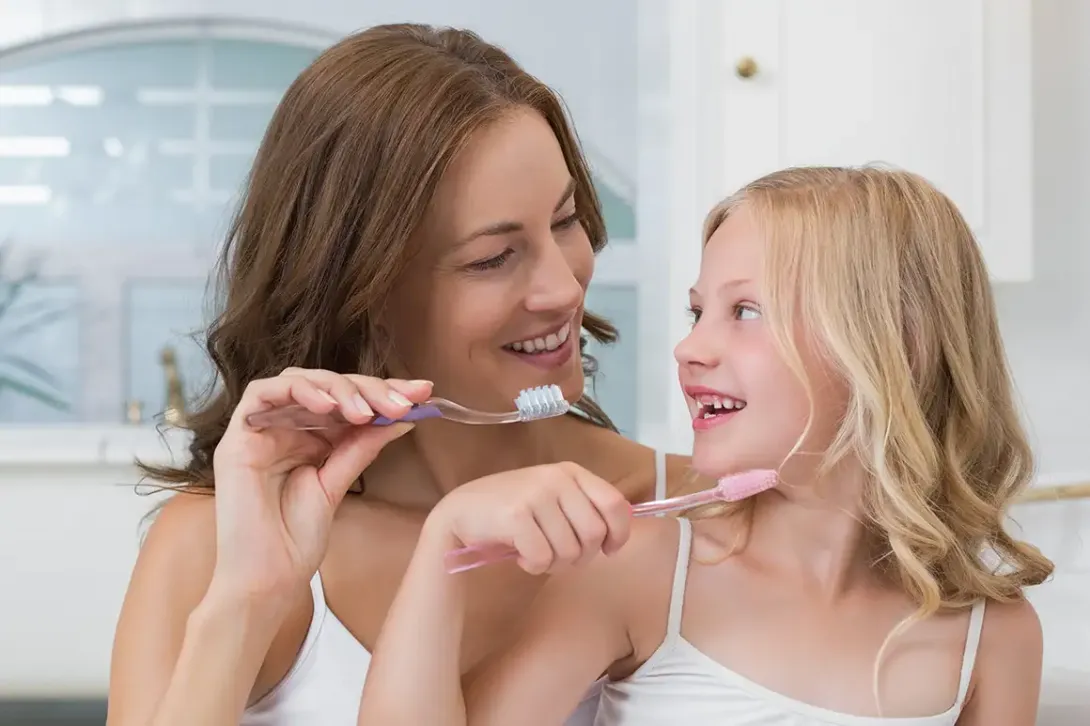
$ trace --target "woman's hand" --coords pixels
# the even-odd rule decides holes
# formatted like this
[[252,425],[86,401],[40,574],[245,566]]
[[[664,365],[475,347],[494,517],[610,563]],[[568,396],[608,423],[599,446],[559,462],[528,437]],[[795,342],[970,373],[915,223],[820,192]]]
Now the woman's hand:
[[289,368],[275,378],[256,380],[247,387],[214,454],[216,498],[217,557],[210,592],[225,589],[235,595],[268,597],[296,590],[313,576],[324,556],[334,512],[350,486],[386,444],[412,429],[412,423],[387,426],[350,426],[318,431],[279,428],[255,429],[245,422],[249,415],[272,407],[298,404],[319,415],[337,409],[351,423],[365,423],[379,414],[396,419],[406,414],[412,404],[428,399],[432,387],[429,381],[384,380],[360,375],[344,375],[324,370]]
[[579,565],[600,552],[611,555],[628,540],[631,521],[631,506],[619,490],[603,479],[574,463],[564,462],[494,474],[463,485],[446,496],[429,516],[427,527],[440,536],[452,536],[465,545],[506,545],[518,551],[520,567],[532,574],[541,574],[565,565]]

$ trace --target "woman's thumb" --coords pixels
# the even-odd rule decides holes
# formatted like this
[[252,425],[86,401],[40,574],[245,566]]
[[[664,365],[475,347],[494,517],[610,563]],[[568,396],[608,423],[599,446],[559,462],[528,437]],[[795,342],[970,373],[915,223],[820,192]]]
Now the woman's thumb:
[[411,423],[397,423],[386,426],[358,426],[341,440],[337,444],[318,472],[319,479],[333,498],[338,502],[365,468],[370,465],[386,445],[412,430],[415,424]]

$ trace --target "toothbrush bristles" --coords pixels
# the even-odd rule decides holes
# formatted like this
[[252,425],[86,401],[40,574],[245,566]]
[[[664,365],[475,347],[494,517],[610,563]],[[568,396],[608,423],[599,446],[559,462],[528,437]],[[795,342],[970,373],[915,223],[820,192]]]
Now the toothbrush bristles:
[[570,405],[565,399],[559,385],[551,385],[524,389],[514,401],[522,421],[532,421],[561,415],[569,411]]

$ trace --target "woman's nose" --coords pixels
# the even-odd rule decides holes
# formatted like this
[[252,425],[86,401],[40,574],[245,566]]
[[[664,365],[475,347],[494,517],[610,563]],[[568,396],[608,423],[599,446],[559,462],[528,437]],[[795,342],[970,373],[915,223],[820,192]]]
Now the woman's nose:
[[574,310],[583,302],[584,288],[559,246],[553,244],[537,261],[532,277],[526,305],[529,310],[537,312],[559,310]]

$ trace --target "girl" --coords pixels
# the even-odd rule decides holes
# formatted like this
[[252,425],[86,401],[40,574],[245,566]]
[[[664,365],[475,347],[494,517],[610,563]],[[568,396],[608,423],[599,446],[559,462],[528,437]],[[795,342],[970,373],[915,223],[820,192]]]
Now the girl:
[[[571,458],[616,485],[634,501],[665,490],[666,457],[623,437],[583,390],[593,360],[583,356],[584,334],[608,343],[617,336],[611,325],[583,308],[597,253],[607,238],[586,162],[557,96],[500,50],[467,31],[393,24],[368,29],[329,48],[290,86],[262,142],[223,260],[225,304],[208,337],[222,387],[192,418],[191,458],[182,467],[150,472],[160,482],[183,490],[159,514],[141,550],[118,624],[111,667],[109,726],[353,724],[374,641],[410,559],[426,513],[447,491],[490,472]],[[352,429],[347,436],[247,426],[246,416],[268,406],[298,403],[319,414],[337,407],[350,422],[366,422],[374,412],[396,417],[429,395],[434,392],[480,410],[508,411],[520,389],[553,384],[576,404],[574,414],[522,426],[467,426],[432,419],[393,442],[408,426]],[[515,570],[496,570],[475,576],[460,669],[469,670],[503,644],[545,581]],[[598,702],[592,688],[571,724],[589,726]]]
[[[1041,625],[1021,592],[1047,578],[1053,566],[1036,549],[1013,539],[1002,529],[1008,505],[1031,479],[1032,457],[1015,408],[985,265],[966,223],[950,200],[917,175],[873,168],[811,168],[782,171],[756,181],[714,209],[708,217],[700,276],[690,295],[695,327],[675,352],[695,431],[693,469],[714,478],[755,468],[778,468],[780,485],[747,501],[688,519],[637,520],[627,546],[628,508],[606,483],[578,467],[560,466],[489,476],[450,495],[432,512],[383,633],[360,711],[360,724],[556,724],[600,674],[608,673],[596,724],[779,725],[1029,726],[1034,723],[1041,669]],[[554,578],[530,611],[514,645],[469,680],[464,700],[456,666],[466,580],[442,570],[442,553],[455,546],[493,541],[517,547],[522,567],[534,573],[604,553],[616,553]],[[428,698],[407,699],[411,682],[427,684]]]

